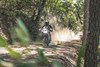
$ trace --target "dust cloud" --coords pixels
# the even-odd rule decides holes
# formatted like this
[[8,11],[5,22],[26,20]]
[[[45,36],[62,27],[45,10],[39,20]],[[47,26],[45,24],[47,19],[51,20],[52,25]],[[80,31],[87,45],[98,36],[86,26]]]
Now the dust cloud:
[[69,42],[73,40],[80,40],[80,36],[82,35],[82,32],[78,32],[76,35],[75,32],[71,30],[66,27],[66,28],[60,26],[56,26],[55,29],[51,34],[52,41],[55,45],[56,44],[63,42]]

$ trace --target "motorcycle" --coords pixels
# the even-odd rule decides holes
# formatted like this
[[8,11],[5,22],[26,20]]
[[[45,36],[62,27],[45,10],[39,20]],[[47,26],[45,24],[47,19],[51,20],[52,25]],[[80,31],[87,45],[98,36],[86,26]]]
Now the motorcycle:
[[43,43],[47,45],[45,46],[49,46],[49,44],[51,41],[51,37],[50,30],[46,29],[48,28],[43,28],[42,31],[42,35]]

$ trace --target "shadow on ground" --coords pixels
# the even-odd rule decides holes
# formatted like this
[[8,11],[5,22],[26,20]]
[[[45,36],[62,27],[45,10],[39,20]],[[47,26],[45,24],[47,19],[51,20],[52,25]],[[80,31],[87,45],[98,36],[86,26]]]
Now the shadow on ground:
[[50,63],[51,62],[55,60],[60,61],[64,66],[65,67],[75,67],[76,63],[77,51],[80,46],[80,41],[70,41],[72,42],[61,43],[63,44],[55,45],[51,44],[49,47],[45,47],[41,44],[43,43],[37,43],[39,42],[35,43],[30,43],[30,44],[27,48],[31,51],[29,52],[23,47],[18,46],[20,45],[16,45],[10,46],[11,48],[23,55],[23,58],[18,62],[15,61],[17,60],[14,60],[7,56],[7,54],[1,54],[0,57],[2,60],[13,63],[15,65],[17,66],[15,67],[20,67],[18,66],[20,63],[24,63],[30,61],[28,62],[33,61],[32,64],[35,64],[34,61],[38,61],[36,57],[37,57],[37,54],[36,49],[39,48],[44,49],[44,53],[46,57],[47,55],[47,57]]

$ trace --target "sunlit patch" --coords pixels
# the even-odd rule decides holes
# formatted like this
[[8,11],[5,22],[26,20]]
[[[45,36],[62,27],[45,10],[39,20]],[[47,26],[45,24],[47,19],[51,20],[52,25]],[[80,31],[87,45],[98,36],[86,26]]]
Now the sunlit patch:
[[6,54],[10,52],[5,49],[6,48],[0,47],[0,48],[0,54]]
[[67,33],[63,31],[59,31],[61,32],[56,33],[56,37],[58,41],[66,42],[65,41],[67,40]]
[[67,1],[65,0],[61,0],[61,2],[65,3]]
[[73,40],[79,40],[80,38],[81,33],[75,34],[73,31],[66,28],[62,28],[64,29],[55,30],[52,34],[52,42],[56,44],[60,43],[69,42]]
[[8,40],[8,39],[4,33],[3,32],[1,28],[0,29],[0,36],[1,36],[7,40]]

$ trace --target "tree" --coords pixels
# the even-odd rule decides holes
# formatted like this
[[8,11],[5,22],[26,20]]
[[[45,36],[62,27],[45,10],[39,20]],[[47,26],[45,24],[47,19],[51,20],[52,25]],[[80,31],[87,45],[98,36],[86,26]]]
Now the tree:
[[88,5],[89,1],[90,0],[85,0],[84,3],[85,4],[84,7],[84,22],[83,31],[83,35],[82,42],[85,46],[86,43],[87,35],[88,30],[88,26],[89,14],[89,3]]
[[[31,30],[32,33],[30,34],[33,35],[33,38],[31,39],[36,40],[38,38],[38,34],[39,34],[38,28],[39,29],[39,21],[41,17],[41,15],[44,8],[47,0],[41,0],[40,6],[38,7],[37,15],[36,16],[34,15],[34,12],[31,18],[32,18],[32,25],[33,27],[30,27],[34,29],[33,32],[32,32],[32,29]],[[35,12],[36,13],[36,12]],[[36,18],[35,17],[36,17]],[[34,18],[35,18],[35,19]],[[29,26],[30,26],[30,25]]]
[[20,17],[24,22],[29,31],[31,39],[32,38],[33,39],[37,38],[34,36],[37,36],[37,30],[38,30],[37,26],[39,26],[39,22],[41,15],[42,12],[45,4],[46,0],[1,0],[0,3],[0,27],[2,30],[2,31],[6,36],[9,42],[11,42],[11,27],[13,30],[13,28],[16,24],[15,19],[18,17]]
[[53,17],[53,15],[57,18],[57,22],[60,24],[61,24],[65,27],[69,27],[71,29],[75,31],[77,30],[80,31],[78,30],[82,28],[77,29],[78,26],[79,28],[82,24],[83,20],[82,21],[83,15],[83,0],[76,0],[78,1],[72,0],[63,0],[65,1],[61,0],[48,0],[45,7],[44,11],[46,14],[45,18],[46,16],[47,18],[50,13],[51,13]]
[[88,25],[89,23],[88,28],[87,38],[86,41],[87,39],[86,44],[85,54],[84,61],[84,67],[97,67],[97,52],[99,41],[99,22],[100,12],[99,14],[100,10],[100,0],[89,0],[88,5],[89,3],[89,18]]

